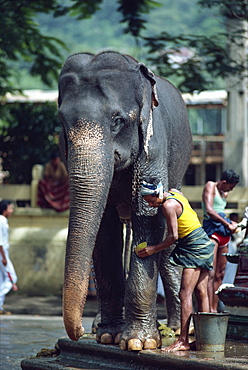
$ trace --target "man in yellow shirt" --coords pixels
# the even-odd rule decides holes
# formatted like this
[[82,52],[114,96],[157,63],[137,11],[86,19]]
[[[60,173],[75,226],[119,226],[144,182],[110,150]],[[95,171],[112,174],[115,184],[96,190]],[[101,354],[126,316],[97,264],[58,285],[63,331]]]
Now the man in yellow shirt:
[[168,351],[189,350],[190,346],[188,338],[188,334],[192,310],[192,295],[194,291],[197,300],[199,312],[209,312],[209,303],[207,291],[208,276],[209,270],[213,269],[213,258],[214,246],[203,229],[195,211],[191,207],[188,201],[181,192],[173,188],[169,192],[163,191],[161,182],[156,184],[155,179],[150,182],[143,182],[141,189],[141,194],[151,207],[161,207],[162,211],[167,223],[167,235],[164,241],[157,245],[149,246],[137,251],[137,255],[142,258],[148,257],[164,249],[169,247],[177,241],[177,244],[170,257],[170,263],[183,267],[180,290],[181,312],[181,329],[179,338],[175,343],[162,349],[162,351]]

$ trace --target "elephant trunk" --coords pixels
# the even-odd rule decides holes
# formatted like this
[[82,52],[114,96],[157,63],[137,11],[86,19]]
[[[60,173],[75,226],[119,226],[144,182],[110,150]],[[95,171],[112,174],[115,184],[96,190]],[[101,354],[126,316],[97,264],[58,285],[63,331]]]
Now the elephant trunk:
[[70,183],[70,212],[65,264],[65,271],[63,293],[63,315],[65,327],[68,335],[72,340],[78,340],[83,334],[82,319],[83,311],[87,296],[91,261],[96,238],[102,217],[106,204],[110,186],[113,177],[114,157],[108,156],[111,151],[108,144],[108,150],[106,150],[106,143],[98,138],[90,136],[90,130],[86,131],[82,138],[75,130],[68,135],[69,141],[69,151],[68,168]]

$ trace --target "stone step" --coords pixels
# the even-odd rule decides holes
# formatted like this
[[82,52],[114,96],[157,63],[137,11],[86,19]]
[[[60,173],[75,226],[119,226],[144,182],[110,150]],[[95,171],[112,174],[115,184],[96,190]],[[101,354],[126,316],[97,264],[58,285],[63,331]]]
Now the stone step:
[[61,338],[58,342],[60,349],[60,355],[55,358],[36,358],[23,360],[20,367],[24,370],[87,370],[91,369],[98,370],[108,370],[112,369],[117,370],[178,370],[188,368],[191,370],[209,370],[210,367],[216,370],[242,370],[247,369],[248,363],[248,359],[226,358],[223,352],[201,352],[189,351],[173,353],[166,353],[159,350],[153,351],[147,351],[133,352],[123,351],[116,345],[102,345],[97,343],[92,339],[84,339],[74,342],[66,338]]

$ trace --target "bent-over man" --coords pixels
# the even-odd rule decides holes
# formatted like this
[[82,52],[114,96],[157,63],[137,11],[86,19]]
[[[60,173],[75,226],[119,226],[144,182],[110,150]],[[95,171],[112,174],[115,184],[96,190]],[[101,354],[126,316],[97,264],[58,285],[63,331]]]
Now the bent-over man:
[[137,252],[138,256],[144,258],[149,256],[171,246],[172,244],[177,243],[170,257],[170,263],[183,267],[180,290],[181,312],[181,329],[179,338],[175,343],[162,349],[162,351],[168,351],[189,350],[190,346],[188,336],[190,322],[192,311],[192,295],[194,291],[197,300],[199,312],[209,312],[209,303],[207,291],[208,273],[213,267],[213,260],[214,246],[203,229],[195,211],[191,207],[188,201],[181,192],[175,189],[163,192],[161,183],[151,179],[149,182],[144,181],[141,188],[141,194],[151,207],[161,207],[162,211],[167,223],[167,235],[164,241],[157,245],[149,246],[142,249]]

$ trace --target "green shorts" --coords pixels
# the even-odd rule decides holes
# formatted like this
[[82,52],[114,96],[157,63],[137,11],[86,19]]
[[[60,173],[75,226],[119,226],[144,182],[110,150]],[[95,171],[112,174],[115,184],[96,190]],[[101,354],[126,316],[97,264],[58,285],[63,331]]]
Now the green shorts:
[[183,238],[178,240],[174,249],[170,256],[170,262],[174,265],[180,266],[184,268],[202,268],[212,270],[213,266],[214,248],[214,243],[211,241],[202,227],[201,227],[191,232],[189,235],[188,235]]

